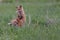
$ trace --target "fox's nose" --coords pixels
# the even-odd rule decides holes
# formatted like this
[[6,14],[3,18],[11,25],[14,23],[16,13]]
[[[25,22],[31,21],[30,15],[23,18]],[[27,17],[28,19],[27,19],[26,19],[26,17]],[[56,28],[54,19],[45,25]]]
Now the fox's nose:
[[19,10],[20,10],[20,8],[16,9]]

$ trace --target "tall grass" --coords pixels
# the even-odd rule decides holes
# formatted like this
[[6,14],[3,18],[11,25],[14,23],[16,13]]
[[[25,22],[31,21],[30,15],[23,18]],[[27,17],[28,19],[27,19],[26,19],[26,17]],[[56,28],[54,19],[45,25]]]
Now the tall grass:
[[[8,22],[10,22],[10,20],[16,17],[16,7],[17,6],[16,3],[2,3],[0,4],[0,40],[60,40],[60,11],[59,11],[60,10],[60,4],[59,3],[29,3],[29,2],[26,2],[26,3],[23,2],[23,3],[18,3],[18,5],[22,4],[24,8],[25,12],[27,16],[26,17],[27,17],[27,21],[26,24],[23,27],[15,27],[15,26],[10,26],[8,25]],[[30,25],[28,26],[28,22],[29,22],[29,14],[31,15],[31,22]],[[53,19],[54,23],[52,22],[52,24],[51,23],[47,23],[50,20],[51,21],[50,19]],[[45,17],[48,16],[48,19]],[[41,0],[41,1],[45,1],[45,0]],[[47,15],[47,11],[48,11],[48,15]],[[36,2],[37,0],[35,0]],[[21,0],[24,1],[24,0]],[[31,1],[31,0],[28,1]],[[39,1],[40,1],[40,0]],[[56,20],[55,20],[56,19]]]

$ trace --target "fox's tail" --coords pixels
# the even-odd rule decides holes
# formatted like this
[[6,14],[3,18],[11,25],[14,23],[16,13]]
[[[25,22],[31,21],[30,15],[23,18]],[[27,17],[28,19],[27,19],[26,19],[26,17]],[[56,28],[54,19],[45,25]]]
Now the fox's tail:
[[10,23],[8,23],[8,25],[13,25]]

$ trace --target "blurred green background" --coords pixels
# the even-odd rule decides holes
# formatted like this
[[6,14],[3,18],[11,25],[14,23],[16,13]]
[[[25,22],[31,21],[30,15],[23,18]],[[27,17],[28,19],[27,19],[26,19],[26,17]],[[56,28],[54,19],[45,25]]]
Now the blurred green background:
[[60,0],[1,0],[4,2],[17,2],[15,1],[24,2],[59,2]]
[[[1,0],[0,3],[0,40],[60,40],[60,0],[17,0],[19,1],[15,0]],[[15,18],[17,16],[16,11],[16,6],[19,5],[22,4],[24,8],[26,15],[26,19],[27,17],[26,21],[27,20],[25,25],[21,27],[17,27],[8,25],[8,24],[10,21],[11,20]],[[31,21],[30,23],[29,25],[29,21]],[[30,20],[28,19],[31,18]]]

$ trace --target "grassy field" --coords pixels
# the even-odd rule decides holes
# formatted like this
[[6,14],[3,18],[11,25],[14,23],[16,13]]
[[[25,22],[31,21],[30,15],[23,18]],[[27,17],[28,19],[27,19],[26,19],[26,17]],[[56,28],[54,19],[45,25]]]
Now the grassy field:
[[[0,3],[0,40],[60,40],[60,2],[42,2],[44,3],[36,2],[25,2],[21,3]],[[27,16],[25,17],[27,17],[27,21],[25,25],[24,26],[20,28],[20,27],[9,26],[8,23],[9,21],[10,23],[10,20],[16,17],[16,6],[19,5],[22,4],[24,8],[25,12]],[[29,25],[28,26],[29,20],[29,15],[31,19],[31,21]],[[49,22],[50,21],[52,22]]]

